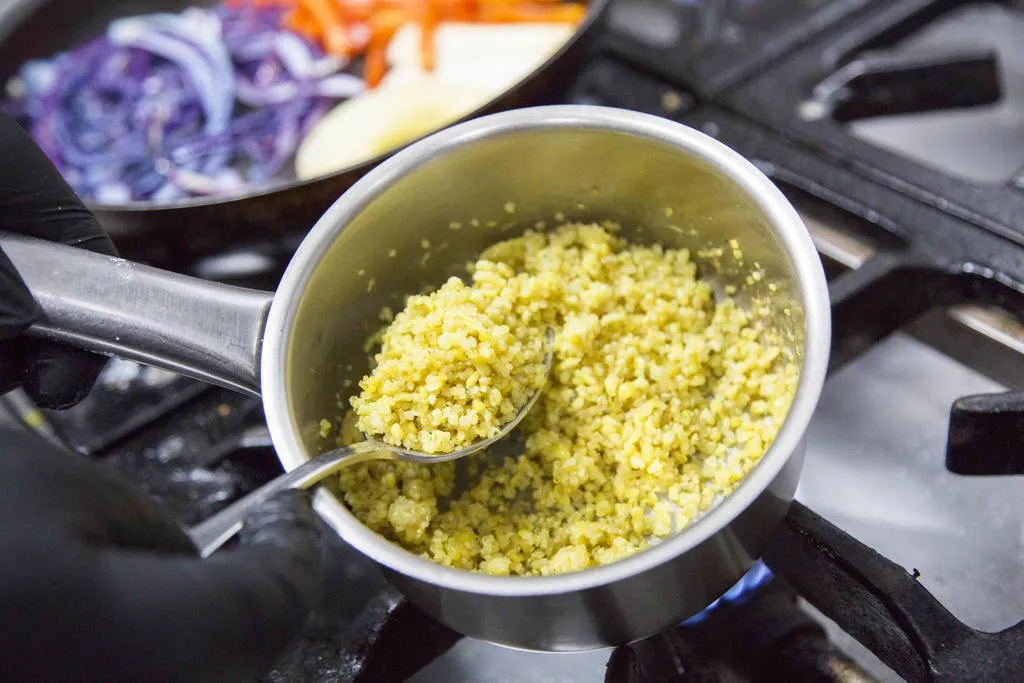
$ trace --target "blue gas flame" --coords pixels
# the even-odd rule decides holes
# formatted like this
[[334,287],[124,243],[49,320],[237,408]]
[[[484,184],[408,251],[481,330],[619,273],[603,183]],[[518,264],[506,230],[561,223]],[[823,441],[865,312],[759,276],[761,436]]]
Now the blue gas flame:
[[771,582],[774,576],[771,570],[759,559],[748,572],[732,587],[718,599],[713,602],[701,612],[682,623],[683,626],[692,626],[705,620],[711,612],[724,603],[737,605],[742,604],[749,600],[759,588]]

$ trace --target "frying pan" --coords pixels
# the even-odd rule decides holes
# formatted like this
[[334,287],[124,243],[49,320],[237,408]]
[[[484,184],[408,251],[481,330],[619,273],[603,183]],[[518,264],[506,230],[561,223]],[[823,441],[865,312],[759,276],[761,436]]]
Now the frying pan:
[[[118,205],[88,203],[123,254],[130,258],[173,267],[252,242],[256,238],[305,232],[341,193],[392,153],[388,153],[355,166],[307,181],[278,182],[243,195],[220,199],[193,199],[164,204],[137,202]],[[111,21],[119,17],[162,11],[177,12],[189,6],[216,4],[213,0],[89,0],[15,0],[5,9],[0,1],[0,83],[5,83],[26,60],[49,56],[100,35]],[[596,45],[610,0],[589,0],[587,16],[564,46],[533,73],[495,99],[464,117],[462,121],[498,111],[549,103],[563,93]]]
[[[338,416],[338,389],[368,370],[364,341],[379,326],[378,313],[384,306],[401,307],[403,295],[441,284],[486,247],[564,212],[566,220],[615,220],[629,240],[690,249],[714,287],[736,285],[739,299],[772,332],[801,371],[795,398],[773,444],[734,492],[679,534],[619,562],[578,572],[549,577],[499,577],[443,567],[397,547],[361,524],[325,486],[314,497],[317,510],[344,540],[380,564],[392,582],[426,612],[466,635],[518,648],[561,651],[619,645],[659,631],[698,612],[732,586],[761,555],[792,501],[802,463],[804,434],[822,388],[829,353],[830,311],[822,266],[802,220],[776,187],[748,161],[710,137],[674,122],[639,113],[588,105],[522,109],[481,118],[430,136],[381,164],[335,202],[301,243],[275,294],[214,284],[75,249],[7,235],[0,242],[39,301],[46,317],[30,333],[180,371],[262,396],[272,440],[284,468],[289,471],[330,446],[319,434],[319,420]],[[739,241],[745,260],[733,261],[725,246],[734,239]],[[433,258],[423,259],[422,239],[432,242]],[[754,262],[764,277],[749,278]],[[453,220],[465,227],[453,233]]]

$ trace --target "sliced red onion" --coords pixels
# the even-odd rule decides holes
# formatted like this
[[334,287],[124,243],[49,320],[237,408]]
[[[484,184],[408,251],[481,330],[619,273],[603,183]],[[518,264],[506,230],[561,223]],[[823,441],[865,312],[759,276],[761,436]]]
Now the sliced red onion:
[[362,91],[362,80],[340,71],[343,65],[308,40],[280,28],[281,8],[220,8],[193,8],[179,14],[148,15],[113,21],[105,35],[70,52],[25,64],[16,79],[8,83],[4,109],[18,115],[77,192],[86,198],[114,204],[130,201],[166,202],[194,196],[234,195],[274,179],[289,161],[302,137],[336,102]]
[[[186,15],[154,15],[124,19],[112,22],[106,35],[112,44],[119,47],[134,47],[151,53],[176,64],[187,74],[203,103],[206,114],[205,130],[209,134],[214,134],[224,129],[231,119],[233,104],[232,90],[234,71],[231,59],[220,40],[219,18],[213,13],[190,13]],[[204,18],[208,16],[216,26]]]

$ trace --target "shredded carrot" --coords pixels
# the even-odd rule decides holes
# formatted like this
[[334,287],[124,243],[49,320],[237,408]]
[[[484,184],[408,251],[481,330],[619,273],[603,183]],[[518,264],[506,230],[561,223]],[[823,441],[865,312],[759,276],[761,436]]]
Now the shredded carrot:
[[310,12],[320,26],[323,36],[323,45],[327,52],[341,56],[351,56],[345,28],[335,4],[332,0],[304,0],[303,4]]
[[576,23],[581,21],[586,11],[582,5],[564,4],[552,5],[529,2],[524,3],[486,4],[481,6],[478,21],[489,23],[542,22],[561,23]]
[[387,68],[386,59],[386,45],[382,45],[377,41],[371,38],[366,53],[364,65],[364,79],[368,88],[374,88],[380,83],[384,76]]
[[438,22],[438,6],[431,0],[421,0],[422,5],[420,18],[421,38],[420,52],[421,56],[421,64],[424,71],[431,72],[435,67],[435,33]]
[[322,34],[320,26],[304,6],[299,6],[290,11],[286,16],[284,22],[285,27],[297,33],[302,34],[315,41],[319,42],[322,38]]
[[320,44],[326,52],[347,60],[364,55],[364,80],[370,89],[380,83],[387,71],[386,50],[394,35],[403,24],[413,22],[419,25],[421,32],[420,57],[422,68],[431,72],[436,66],[435,31],[441,23],[451,21],[491,23],[547,22],[579,24],[585,17],[586,5],[558,0],[226,0],[229,5],[279,6],[290,8],[284,19],[284,26]]
[[366,53],[364,68],[364,80],[369,88],[377,87],[387,70],[386,56],[387,47],[396,32],[406,20],[405,14],[398,10],[384,10],[373,15],[369,21],[371,31]]

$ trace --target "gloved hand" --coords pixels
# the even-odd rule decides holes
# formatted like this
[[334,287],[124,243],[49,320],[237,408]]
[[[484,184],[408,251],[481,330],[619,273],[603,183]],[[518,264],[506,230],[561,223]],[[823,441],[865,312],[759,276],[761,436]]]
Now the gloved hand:
[[[251,682],[300,628],[317,593],[320,570],[319,546],[312,512],[302,494],[290,493],[267,503],[248,520],[237,548],[201,561],[186,533],[156,503],[138,494],[109,469],[57,447],[26,431],[0,428],[0,678],[4,681],[102,682],[177,681],[192,683]],[[98,223],[16,122],[0,113],[0,228],[113,255],[116,251]],[[40,407],[59,408],[74,404],[87,394],[104,362],[98,355],[18,336],[40,313],[9,260],[0,252],[0,393],[21,384]]]
[[[73,192],[49,160],[19,125],[8,114],[0,114],[0,231],[11,231],[116,256],[114,246],[95,218]],[[59,409],[74,405],[87,394],[104,364],[104,359],[98,355],[56,344],[18,338],[22,331],[38,318],[39,309],[7,257],[0,251],[0,395],[21,384],[39,407]]]
[[303,495],[293,492],[272,500],[247,520],[239,547],[199,560],[187,535],[156,503],[133,492],[115,473],[22,430],[0,430],[0,677],[6,682],[137,683],[143,681],[195,683],[253,682],[300,628],[318,591],[320,556],[313,515]]

